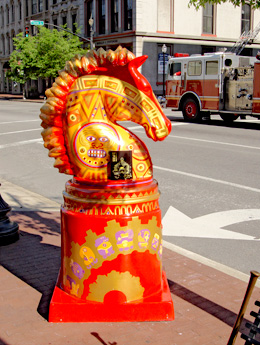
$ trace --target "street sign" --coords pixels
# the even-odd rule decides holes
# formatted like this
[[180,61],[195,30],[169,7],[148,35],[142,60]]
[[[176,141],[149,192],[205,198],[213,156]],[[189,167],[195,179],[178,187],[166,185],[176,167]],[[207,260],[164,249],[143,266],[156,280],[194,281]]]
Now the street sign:
[[169,54],[165,53],[166,54],[160,53],[158,55],[158,74],[163,74],[163,58],[164,60],[164,69],[166,75],[167,72],[168,58]]
[[30,24],[32,25],[36,25],[43,26],[44,25],[44,21],[34,20],[30,20]]

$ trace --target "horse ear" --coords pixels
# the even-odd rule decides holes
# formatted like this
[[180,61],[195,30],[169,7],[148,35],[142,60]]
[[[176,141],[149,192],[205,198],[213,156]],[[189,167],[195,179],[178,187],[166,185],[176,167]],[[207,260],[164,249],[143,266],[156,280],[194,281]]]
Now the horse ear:
[[130,68],[134,68],[138,69],[146,60],[148,57],[147,55],[143,55],[143,56],[138,57],[134,59],[129,62],[129,66]]

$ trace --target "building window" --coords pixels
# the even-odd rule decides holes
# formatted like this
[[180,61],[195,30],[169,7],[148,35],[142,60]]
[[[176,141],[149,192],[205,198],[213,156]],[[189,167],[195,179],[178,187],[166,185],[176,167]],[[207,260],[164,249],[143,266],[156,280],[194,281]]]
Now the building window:
[[11,21],[14,22],[15,20],[15,7],[13,3],[11,6]]
[[105,34],[105,29],[106,15],[105,4],[105,0],[99,0],[98,5],[98,9],[99,17],[98,15],[99,21],[99,34]]
[[62,17],[62,24],[63,26],[67,24],[67,16],[66,15]]
[[132,30],[132,0],[124,0],[124,30]]
[[10,7],[6,6],[6,21],[8,25],[9,23],[9,8]]
[[2,6],[1,8],[1,25],[3,28],[4,24],[4,10]]
[[9,33],[6,37],[7,43],[7,55],[10,55],[10,49],[11,51],[10,47],[11,45],[10,44],[10,40]]
[[74,24],[77,24],[77,13],[72,13],[72,32],[75,33],[76,31],[77,25]]
[[111,32],[118,32],[118,11],[119,7],[118,0],[111,0]]
[[49,8],[49,0],[45,0],[45,10],[47,11]]
[[38,11],[41,12],[43,11],[43,0],[38,0]]
[[23,19],[22,18],[22,7],[21,0],[18,5],[19,11],[18,9],[19,15],[19,20]]
[[5,55],[5,38],[2,34],[2,54]]
[[57,26],[58,25],[58,21],[56,17],[54,20],[53,18],[53,25]]
[[15,33],[12,29],[11,38],[11,53],[14,49],[14,44],[13,40],[15,37]]
[[32,14],[36,14],[37,12],[37,0],[32,0],[32,4],[31,2],[32,8]]
[[214,5],[207,3],[206,3],[204,8],[203,9],[203,33],[206,34],[214,34]]
[[26,5],[25,3],[26,11],[26,18],[29,14],[29,9],[28,0],[26,0]]
[[57,3],[57,0],[53,0],[53,5]]
[[246,32],[250,31],[251,25],[251,6],[247,4],[243,5],[242,5],[241,22],[241,33],[248,33]]

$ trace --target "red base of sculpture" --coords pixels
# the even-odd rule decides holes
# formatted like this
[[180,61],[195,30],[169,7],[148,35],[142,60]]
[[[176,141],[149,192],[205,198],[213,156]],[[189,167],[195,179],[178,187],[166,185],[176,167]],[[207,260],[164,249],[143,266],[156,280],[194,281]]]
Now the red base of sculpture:
[[151,321],[172,321],[174,318],[174,311],[173,304],[165,273],[163,271],[162,280],[163,287],[161,295],[155,295],[145,299],[133,302],[124,302],[123,297],[120,293],[116,291],[110,294],[104,303],[89,301],[83,301],[68,294],[59,288],[59,282],[55,287],[49,309],[49,322],[59,323],[60,322],[116,322]]

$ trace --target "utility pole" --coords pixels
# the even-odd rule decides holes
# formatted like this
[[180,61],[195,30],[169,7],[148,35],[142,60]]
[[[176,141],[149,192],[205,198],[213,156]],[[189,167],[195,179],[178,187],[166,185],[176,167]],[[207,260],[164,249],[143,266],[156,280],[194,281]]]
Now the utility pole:
[[92,12],[89,20],[90,30],[90,49],[93,50],[95,48],[93,42],[94,31],[93,28],[94,20],[92,16]]
[[163,59],[163,97],[165,97],[165,55],[167,51],[167,48],[165,44],[164,43],[162,47]]

